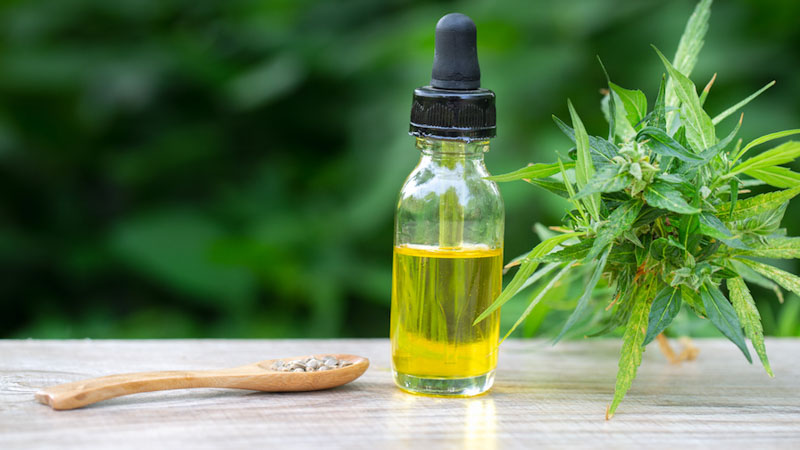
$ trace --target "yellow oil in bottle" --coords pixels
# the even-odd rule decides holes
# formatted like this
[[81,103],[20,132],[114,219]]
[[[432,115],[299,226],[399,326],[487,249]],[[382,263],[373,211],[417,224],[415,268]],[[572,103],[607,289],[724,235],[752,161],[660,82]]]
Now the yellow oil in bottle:
[[415,393],[450,395],[469,395],[485,391],[493,381],[493,372],[496,365],[499,328],[499,310],[474,326],[474,321],[493,301],[501,292],[502,262],[502,250],[483,247],[442,248],[423,246],[398,246],[394,248],[391,333],[393,364],[396,381],[400,387]]

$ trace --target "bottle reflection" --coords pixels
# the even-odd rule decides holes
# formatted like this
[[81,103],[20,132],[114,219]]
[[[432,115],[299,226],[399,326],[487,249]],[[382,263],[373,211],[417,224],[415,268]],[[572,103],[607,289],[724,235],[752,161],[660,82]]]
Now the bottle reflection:
[[392,398],[392,413],[387,424],[387,436],[399,447],[413,448],[421,441],[457,443],[461,442],[460,449],[493,450],[498,448],[497,435],[498,426],[494,399],[489,396],[473,398],[441,398],[419,395],[409,395],[396,390]]
[[465,400],[464,437],[463,449],[472,449],[493,450],[497,448],[497,422],[494,401],[492,398],[477,398]]

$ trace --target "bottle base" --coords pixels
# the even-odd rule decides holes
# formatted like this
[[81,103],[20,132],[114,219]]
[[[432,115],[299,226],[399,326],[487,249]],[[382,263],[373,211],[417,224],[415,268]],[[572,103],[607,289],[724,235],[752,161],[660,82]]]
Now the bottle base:
[[394,379],[397,386],[401,389],[412,394],[432,396],[453,397],[467,397],[476,396],[487,392],[493,386],[495,372],[493,370],[485,374],[477,376],[464,378],[441,378],[419,377],[407,374],[400,373],[393,371]]

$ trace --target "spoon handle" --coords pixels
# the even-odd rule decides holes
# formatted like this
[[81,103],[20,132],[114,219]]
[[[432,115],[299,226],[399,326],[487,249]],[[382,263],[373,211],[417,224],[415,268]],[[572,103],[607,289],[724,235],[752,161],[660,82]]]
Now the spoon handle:
[[242,371],[229,370],[193,371],[162,371],[121,374],[113,375],[67,383],[46,388],[36,393],[35,397],[40,402],[58,410],[74,409],[104,400],[130,394],[163,390],[212,387],[237,388],[247,388]]

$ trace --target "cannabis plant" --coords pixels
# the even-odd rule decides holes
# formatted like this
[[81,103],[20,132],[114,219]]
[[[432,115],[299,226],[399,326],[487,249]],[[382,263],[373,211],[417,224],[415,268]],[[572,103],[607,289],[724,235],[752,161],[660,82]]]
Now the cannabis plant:
[[[753,362],[744,338],[749,338],[768,375],[772,375],[765,348],[759,313],[748,288],[748,283],[778,287],[800,294],[800,277],[761,262],[757,258],[800,258],[800,238],[786,236],[780,225],[788,201],[800,192],[800,174],[781,166],[800,156],[800,142],[789,141],[753,156],[756,147],[800,132],[800,128],[768,134],[743,145],[737,134],[743,117],[729,131],[718,134],[718,126],[773,83],[712,118],[702,107],[714,80],[699,94],[689,77],[703,43],[712,1],[701,0],[689,20],[672,63],[655,49],[666,70],[651,110],[643,91],[625,89],[610,81],[601,106],[610,126],[607,138],[589,135],[572,105],[568,103],[572,127],[554,117],[557,126],[575,143],[570,155],[552,164],[535,164],[493,179],[500,181],[524,180],[568,199],[571,206],[556,234],[545,240],[520,259],[518,271],[492,306],[475,321],[480,321],[534,281],[544,285],[515,326],[521,323],[540,299],[570,271],[588,269],[584,293],[556,338],[556,342],[588,312],[599,281],[614,293],[599,307],[609,311],[605,332],[625,327],[614,396],[605,416],[611,417],[634,380],[645,346],[666,329],[682,307],[687,307],[701,318],[707,318]],[[762,185],[780,189],[746,197],[751,188]]]

